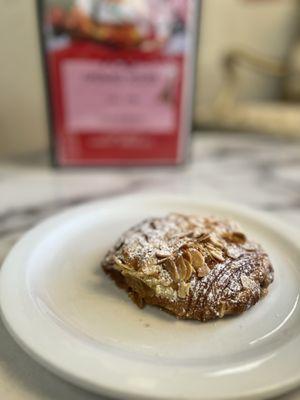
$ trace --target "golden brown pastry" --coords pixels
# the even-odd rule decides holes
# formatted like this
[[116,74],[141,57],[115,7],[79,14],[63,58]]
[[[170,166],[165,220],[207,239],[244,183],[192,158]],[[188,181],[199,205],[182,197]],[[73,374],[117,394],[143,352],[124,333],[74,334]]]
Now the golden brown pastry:
[[155,305],[179,318],[200,320],[204,321],[242,312],[254,305],[262,296],[266,295],[268,287],[273,280],[273,270],[270,260],[259,244],[248,240],[237,224],[231,221],[210,217],[203,218],[194,216],[173,213],[161,218],[152,218],[144,221],[125,232],[112,249],[107,254],[102,264],[104,270],[120,287],[125,289],[136,304],[141,307],[147,304]]

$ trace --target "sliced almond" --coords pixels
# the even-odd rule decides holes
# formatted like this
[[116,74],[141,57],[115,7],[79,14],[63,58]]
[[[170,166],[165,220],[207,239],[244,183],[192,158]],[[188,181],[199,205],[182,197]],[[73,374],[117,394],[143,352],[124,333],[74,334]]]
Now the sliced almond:
[[203,277],[209,274],[210,272],[210,270],[206,263],[203,266],[198,269],[197,273],[198,277]]
[[248,251],[256,251],[258,249],[258,245],[254,243],[250,242],[246,242],[243,246],[244,249]]
[[241,249],[237,246],[233,245],[234,246],[228,246],[224,248],[226,255],[233,259],[236,259],[240,257],[242,253]]
[[192,265],[196,270],[201,267],[205,264],[205,260],[203,255],[197,250],[195,249],[191,249],[190,251],[191,259],[191,263]]
[[181,280],[185,280],[187,270],[185,262],[185,259],[181,256],[177,258],[176,263],[177,269],[180,279]]
[[212,257],[221,262],[224,261],[224,256],[223,258],[222,252],[215,250],[210,250],[209,252],[211,256]]
[[246,239],[246,235],[244,233],[240,232],[233,232],[233,237],[235,242],[238,243],[245,243]]
[[206,233],[202,233],[194,237],[198,239],[196,240],[199,242],[204,242],[209,240],[210,238],[210,234]]
[[161,264],[165,263],[168,259],[170,257],[166,257],[159,259],[157,262],[157,264]]
[[163,265],[165,268],[169,273],[174,282],[178,282],[180,278],[176,265],[174,261],[170,259],[167,259],[164,263]]
[[191,277],[191,276],[195,270],[194,269],[190,262],[186,260],[183,261],[185,261],[186,269],[185,281],[188,281]]
[[184,251],[182,255],[184,259],[190,263],[192,260],[192,258],[190,253],[187,249],[186,251]]
[[160,250],[155,253],[156,257],[161,259],[166,258],[171,256],[171,252],[164,250]]
[[188,250],[189,246],[185,243],[183,244],[178,248],[181,250]]
[[210,235],[210,241],[214,246],[218,248],[223,249],[223,247],[224,247],[222,242],[219,240],[215,234],[211,234],[213,235]]
[[246,242],[246,236],[244,233],[236,231],[232,232],[227,232],[223,233],[222,237],[230,241],[238,244],[242,244]]

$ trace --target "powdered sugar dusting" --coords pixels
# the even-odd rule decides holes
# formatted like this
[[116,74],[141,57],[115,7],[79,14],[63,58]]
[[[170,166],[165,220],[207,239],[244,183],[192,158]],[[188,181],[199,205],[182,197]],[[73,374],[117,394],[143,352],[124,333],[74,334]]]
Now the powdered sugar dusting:
[[152,218],[144,221],[125,232],[116,244],[108,253],[103,263],[105,269],[115,268],[125,277],[142,282],[152,291],[153,295],[168,302],[169,311],[177,308],[181,310],[181,317],[205,320],[222,316],[229,313],[242,311],[248,308],[258,300],[265,289],[273,280],[273,270],[268,258],[259,245],[248,240],[237,224],[231,221],[210,217],[203,218],[174,213],[162,218]]

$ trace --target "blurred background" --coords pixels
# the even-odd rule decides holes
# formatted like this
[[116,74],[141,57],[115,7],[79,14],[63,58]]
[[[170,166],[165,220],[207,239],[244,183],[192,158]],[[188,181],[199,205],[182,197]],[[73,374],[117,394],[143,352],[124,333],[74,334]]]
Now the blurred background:
[[[294,0],[204,0],[202,5],[197,73],[197,89],[194,110],[194,126],[217,129],[248,130],[272,134],[300,136],[300,37],[299,33],[300,19],[300,1]],[[48,148],[48,139],[40,51],[34,0],[0,0],[0,37],[1,59],[0,88],[0,156],[7,156],[39,151]]]
[[[168,166],[119,168],[51,168],[46,100],[36,7],[43,0],[0,0],[0,229],[0,266],[15,242],[29,229],[44,219],[71,206],[94,200],[104,200],[125,194],[133,196],[137,192],[190,194],[196,199],[211,198],[218,201],[231,201],[270,213],[297,229],[300,224],[300,0],[143,0],[74,0],[77,4],[83,5],[98,2],[104,4],[125,2],[133,4],[139,9],[142,4],[176,5],[201,3],[198,43],[191,52],[197,62],[196,81],[191,83],[195,92],[195,100],[192,108],[186,101],[181,102],[186,113],[187,126],[192,118],[192,128],[184,130],[193,137],[188,144],[186,162],[179,167]],[[26,355],[11,339],[0,319],[0,398],[7,400],[84,400],[95,400],[94,396],[74,387],[47,373]],[[186,49],[181,37],[191,33],[190,25],[185,23],[186,19],[178,12],[172,22],[172,31],[167,40],[141,40],[138,45],[161,45],[163,56],[171,59],[171,72],[167,69],[163,87],[172,90],[160,90],[156,100],[164,109],[165,121],[146,107],[152,85],[148,83],[147,89],[135,92],[135,105],[146,100],[140,115],[146,115],[149,119],[139,118],[145,128],[167,121],[171,111],[177,107],[174,92],[173,60],[178,61],[178,54],[164,53],[169,38],[181,49],[180,58]],[[155,135],[151,132],[141,138],[119,141],[121,136],[109,135],[107,142],[91,136],[91,144],[101,150],[105,147],[117,145],[135,157],[140,156],[139,145],[144,151],[151,149]],[[62,134],[57,150],[68,141],[68,147],[75,152],[82,148],[80,135],[57,124]],[[155,144],[156,152],[169,151],[169,147],[179,147],[170,134],[163,132]],[[83,106],[82,87],[77,88],[70,97],[75,103],[72,115],[77,122],[91,122],[75,109],[77,100]],[[106,53],[112,43],[89,41],[89,54]],[[61,54],[59,46],[69,40],[72,35],[53,34],[55,28],[49,33],[57,51],[58,60]],[[94,116],[98,117],[98,108],[107,106],[104,100],[99,106],[98,99],[103,100],[102,79],[97,90],[101,95],[89,103],[90,97],[86,95],[87,105],[97,106]],[[279,399],[300,400],[300,389]],[[44,0],[47,4],[66,5],[73,0]],[[90,75],[90,93],[94,90],[97,73]],[[160,19],[160,35],[165,36],[166,27]],[[77,36],[73,46],[82,45],[81,38]],[[154,75],[162,76],[159,62]],[[176,121],[178,130],[184,131],[178,117]],[[99,33],[100,24],[96,22],[95,34]],[[124,32],[133,32],[129,23]],[[91,18],[83,20],[91,27]],[[57,70],[54,66],[54,74],[59,82]],[[55,14],[60,22],[61,11]],[[131,84],[125,88],[131,94]],[[188,90],[188,97],[192,97],[192,90]],[[75,29],[76,36],[83,33]],[[115,110],[112,106],[113,121]]]

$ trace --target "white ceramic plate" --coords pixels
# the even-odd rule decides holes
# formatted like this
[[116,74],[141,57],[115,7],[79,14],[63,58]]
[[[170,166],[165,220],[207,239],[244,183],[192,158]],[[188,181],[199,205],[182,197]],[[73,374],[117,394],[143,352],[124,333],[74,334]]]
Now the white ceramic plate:
[[[121,398],[189,399],[222,399],[263,398],[284,392],[300,382],[300,313],[299,304],[300,270],[299,265],[300,253],[295,236],[287,227],[263,214],[228,204],[197,201],[195,197],[141,195],[131,198],[127,197],[105,202],[93,203],[72,209],[46,221],[27,233],[13,249],[4,264],[1,273],[1,305],[3,317],[10,331],[23,348],[40,363],[59,375],[76,384],[103,394]],[[213,214],[232,217],[240,222],[249,235],[261,242],[271,257],[275,271],[275,279],[268,296],[251,309],[240,316],[208,323],[181,321],[155,308],[138,309],[100,270],[99,264],[106,251],[126,228],[146,217],[162,215],[171,211],[202,214]]]

